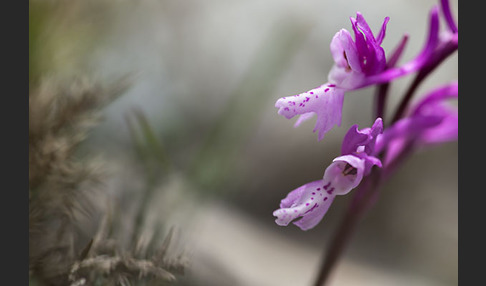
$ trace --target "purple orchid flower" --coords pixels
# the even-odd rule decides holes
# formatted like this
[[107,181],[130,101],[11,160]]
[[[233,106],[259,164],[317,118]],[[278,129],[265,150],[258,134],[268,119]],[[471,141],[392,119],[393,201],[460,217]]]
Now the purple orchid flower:
[[281,226],[286,226],[292,221],[302,216],[300,220],[292,222],[304,231],[313,228],[321,221],[337,195],[345,195],[358,186],[364,176],[368,175],[374,165],[381,167],[381,161],[377,158],[373,156],[376,138],[383,131],[383,124],[381,118],[378,118],[371,128],[367,128],[359,130],[357,125],[352,126],[344,137],[342,145],[342,155],[334,159],[332,163],[327,167],[324,173],[323,179],[308,183],[290,192],[280,203],[280,208],[272,213],[277,218],[276,223]]
[[404,150],[408,144],[413,144],[414,147],[418,147],[452,141],[457,139],[458,135],[458,110],[444,102],[449,99],[457,99],[458,95],[458,82],[453,83],[434,89],[422,98],[410,111],[408,115],[395,123],[378,136],[375,148],[376,153],[381,152],[386,146],[387,152],[383,162],[386,167],[397,158]]
[[385,18],[380,31],[377,37],[374,36],[370,28],[361,13],[357,12],[356,19],[350,17],[355,38],[354,42],[350,34],[346,29],[341,29],[333,38],[330,45],[330,49],[335,63],[328,75],[329,82],[347,90],[351,90],[362,86],[366,81],[367,77],[380,73],[385,69],[386,63],[385,52],[381,45],[384,38],[389,17]]
[[347,30],[343,29],[336,34],[331,43],[330,47],[335,63],[329,74],[329,82],[307,92],[292,96],[280,98],[276,103],[275,107],[279,108],[278,114],[284,116],[289,119],[297,115],[300,115],[294,126],[297,127],[304,121],[312,118],[314,114],[317,114],[317,120],[313,132],[318,131],[318,140],[322,140],[325,133],[332,129],[335,125],[340,126],[341,122],[344,94],[346,90],[350,90],[362,85],[365,81],[366,77],[377,74],[385,68],[386,64],[385,53],[382,47],[380,46],[385,36],[386,25],[389,19],[385,18],[383,25],[377,37],[375,37],[362,15],[358,11],[356,19],[351,18],[351,21],[356,40],[356,42],[352,39],[351,35]]
[[458,48],[458,32],[457,27],[452,17],[448,0],[441,0],[442,13],[450,29],[439,37],[439,7],[432,7],[430,14],[430,20],[428,36],[423,49],[416,57],[401,66],[394,67],[409,38],[406,34],[396,49],[398,52],[394,53],[387,64],[384,50],[381,46],[386,33],[386,28],[389,18],[385,18],[378,35],[375,37],[363,16],[358,12],[356,18],[350,18],[355,38],[354,42],[351,35],[347,30],[343,29],[336,33],[331,42],[330,47],[331,53],[335,62],[328,75],[329,82],[307,92],[277,100],[275,107],[279,108],[278,113],[289,119],[299,114],[300,116],[293,127],[299,126],[302,122],[311,118],[317,113],[317,119],[313,132],[318,131],[318,141],[322,140],[325,134],[335,126],[340,126],[345,92],[377,84],[389,82],[395,79],[434,65],[442,60]]

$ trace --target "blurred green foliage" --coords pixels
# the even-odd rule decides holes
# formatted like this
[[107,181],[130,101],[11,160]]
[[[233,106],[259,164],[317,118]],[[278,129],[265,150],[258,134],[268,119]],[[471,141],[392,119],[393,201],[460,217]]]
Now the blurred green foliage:
[[206,192],[219,195],[223,194],[223,190],[227,191],[228,184],[239,184],[238,180],[243,178],[231,174],[237,171],[239,157],[243,156],[244,145],[251,139],[251,135],[261,118],[263,109],[270,104],[273,99],[269,96],[283,73],[309,32],[311,27],[307,22],[288,22],[282,19],[275,23],[268,36],[255,55],[249,68],[243,76],[237,88],[231,93],[229,101],[213,124],[206,136],[198,153],[189,167],[189,178]]

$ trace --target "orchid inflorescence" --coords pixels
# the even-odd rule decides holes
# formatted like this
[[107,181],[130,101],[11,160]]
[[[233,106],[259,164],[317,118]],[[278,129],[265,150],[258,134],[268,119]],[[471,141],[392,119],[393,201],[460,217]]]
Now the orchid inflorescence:
[[[418,55],[401,66],[397,65],[408,39],[407,34],[403,37],[390,57],[386,58],[384,50],[381,46],[386,34],[386,28],[389,18],[385,18],[380,30],[375,36],[361,13],[357,12],[356,18],[350,17],[354,38],[348,30],[342,29],[336,33],[331,42],[330,51],[335,62],[328,75],[328,82],[307,92],[278,99],[275,105],[278,109],[278,114],[290,119],[299,114],[295,127],[316,115],[316,123],[313,131],[318,133],[318,141],[322,140],[325,134],[335,126],[340,126],[345,92],[374,85],[378,86],[376,115],[374,122],[370,128],[359,129],[357,125],[352,126],[344,137],[340,156],[334,159],[324,172],[323,178],[306,184],[292,191],[281,201],[279,209],[273,212],[277,225],[286,226],[292,222],[304,231],[316,226],[322,219],[337,195],[345,195],[369,177],[373,171],[380,172],[380,180],[386,179],[406,157],[419,147],[456,140],[458,135],[458,110],[445,101],[449,99],[458,99],[458,85],[457,81],[440,86],[427,93],[414,105],[410,105],[411,96],[425,77],[458,48],[458,29],[452,17],[448,0],[440,0],[440,7],[432,7],[429,16],[429,26],[427,39],[423,48]],[[391,122],[386,127],[383,117],[387,89],[382,87],[389,85],[393,80],[416,72],[416,76],[404,96]],[[445,30],[440,32],[439,21],[441,15],[447,26]]]

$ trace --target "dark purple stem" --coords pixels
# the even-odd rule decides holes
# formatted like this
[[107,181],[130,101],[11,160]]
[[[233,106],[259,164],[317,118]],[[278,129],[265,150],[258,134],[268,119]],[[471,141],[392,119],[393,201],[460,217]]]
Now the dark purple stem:
[[368,204],[373,197],[377,189],[376,187],[380,176],[381,169],[375,169],[369,177],[360,185],[356,191],[352,201],[348,207],[347,211],[337,230],[334,234],[330,243],[323,256],[319,272],[313,285],[316,286],[322,286],[329,281],[329,277],[337,262],[341,256],[359,222],[362,218]]
[[386,104],[386,101],[390,84],[389,83],[385,83],[378,86],[377,91],[375,97],[375,117],[373,118],[382,118],[385,123],[385,116],[384,112]]
[[314,286],[322,286],[327,281],[330,274],[333,268],[344,249],[347,243],[350,238],[352,233],[356,226],[359,218],[358,214],[352,211],[348,211],[342,221],[339,228],[333,237],[331,242],[324,255],[324,259],[321,263],[320,271],[318,272],[318,276],[315,281]]
[[[375,117],[372,119],[378,118],[382,118],[385,123],[385,111],[386,101],[390,84],[390,82],[385,82],[387,83],[380,84],[377,89],[377,92],[375,96]],[[395,67],[403,52],[405,47],[408,40],[408,35],[404,35],[401,41],[392,53],[391,56],[387,61],[387,68],[391,68]]]

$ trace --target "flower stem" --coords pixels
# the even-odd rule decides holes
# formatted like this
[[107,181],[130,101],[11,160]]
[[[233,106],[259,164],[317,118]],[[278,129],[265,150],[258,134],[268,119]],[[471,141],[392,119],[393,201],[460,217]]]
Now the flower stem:
[[375,117],[373,118],[382,118],[384,122],[386,101],[390,84],[389,83],[385,83],[378,86],[377,91],[375,97],[375,111],[374,113]]
[[329,277],[336,264],[346,247],[348,242],[355,230],[358,223],[361,219],[364,212],[367,208],[369,203],[376,193],[377,189],[376,187],[380,176],[380,170],[375,169],[371,175],[361,184],[351,202],[345,215],[326,250],[321,263],[320,270],[313,285],[316,286],[322,286],[329,281]]
[[[375,95],[375,117],[372,119],[375,119],[379,117],[383,119],[383,122],[385,122],[385,111],[386,101],[390,84],[391,83],[387,82],[382,84],[378,85],[377,91]],[[400,58],[404,50],[408,40],[408,35],[404,35],[401,41],[392,53],[390,57],[387,61],[387,68],[394,68],[396,64]]]
[[322,286],[327,281],[332,269],[335,265],[342,253],[358,221],[358,214],[352,211],[348,211],[342,221],[339,228],[335,234],[324,256],[324,260],[321,264],[321,268],[319,272],[318,276],[313,285],[316,286]]

